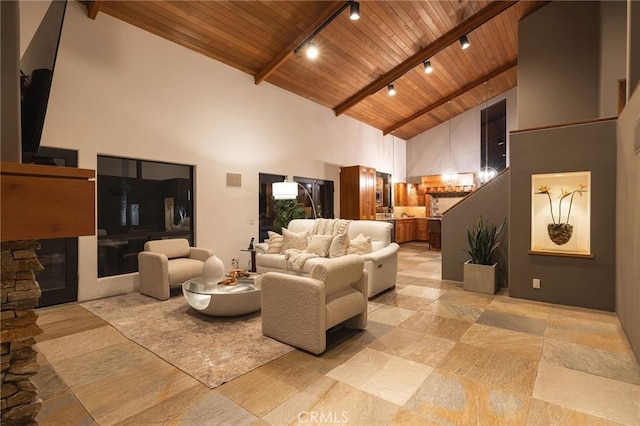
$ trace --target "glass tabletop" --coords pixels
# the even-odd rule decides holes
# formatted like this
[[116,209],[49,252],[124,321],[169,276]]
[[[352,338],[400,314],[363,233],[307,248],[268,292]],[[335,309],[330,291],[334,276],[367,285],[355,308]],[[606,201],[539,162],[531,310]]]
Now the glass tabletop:
[[251,277],[243,277],[238,279],[238,284],[234,285],[215,284],[206,282],[203,277],[198,277],[187,281],[183,283],[183,289],[191,293],[211,295],[212,294],[231,294],[252,292],[260,290],[259,280],[256,280],[256,275]]

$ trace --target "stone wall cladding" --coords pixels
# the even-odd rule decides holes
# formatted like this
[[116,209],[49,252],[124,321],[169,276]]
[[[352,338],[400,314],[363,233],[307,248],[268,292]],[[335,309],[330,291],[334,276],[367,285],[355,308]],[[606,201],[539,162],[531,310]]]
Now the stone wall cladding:
[[36,323],[38,315],[34,309],[38,306],[41,291],[35,277],[34,271],[43,269],[34,251],[40,248],[37,241],[12,241],[1,243],[1,262],[0,313],[1,328],[0,335],[0,355],[1,397],[0,402],[1,414],[0,423],[4,426],[34,424],[42,403],[37,394],[38,389],[30,378],[40,370],[36,358],[37,354],[33,347],[35,343],[34,337],[43,332]]

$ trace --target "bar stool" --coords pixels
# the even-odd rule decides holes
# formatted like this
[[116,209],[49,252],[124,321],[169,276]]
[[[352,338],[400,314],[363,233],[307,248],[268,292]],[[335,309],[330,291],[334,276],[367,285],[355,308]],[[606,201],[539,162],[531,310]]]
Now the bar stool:
[[429,241],[428,250],[432,250],[431,249],[432,244],[436,249],[441,250],[441,220],[429,219],[428,222],[428,237]]

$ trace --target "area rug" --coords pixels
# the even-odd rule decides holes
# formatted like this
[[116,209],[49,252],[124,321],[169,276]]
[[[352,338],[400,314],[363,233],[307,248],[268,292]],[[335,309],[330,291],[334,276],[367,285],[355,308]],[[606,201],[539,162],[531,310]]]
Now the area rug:
[[252,370],[293,350],[292,347],[262,335],[260,312],[232,318],[224,318],[212,317],[201,314],[189,306],[183,297],[177,296],[165,301],[159,301],[141,294],[135,293],[82,303],[83,307],[105,320],[129,339],[149,350],[210,388],[214,388]]

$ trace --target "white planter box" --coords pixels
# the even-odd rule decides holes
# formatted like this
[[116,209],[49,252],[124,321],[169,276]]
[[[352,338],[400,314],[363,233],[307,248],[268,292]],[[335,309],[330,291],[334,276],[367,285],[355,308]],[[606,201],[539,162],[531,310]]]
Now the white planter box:
[[464,291],[472,291],[490,294],[495,294],[497,289],[496,272],[496,268],[497,264],[489,265],[472,264],[470,260],[464,263]]

